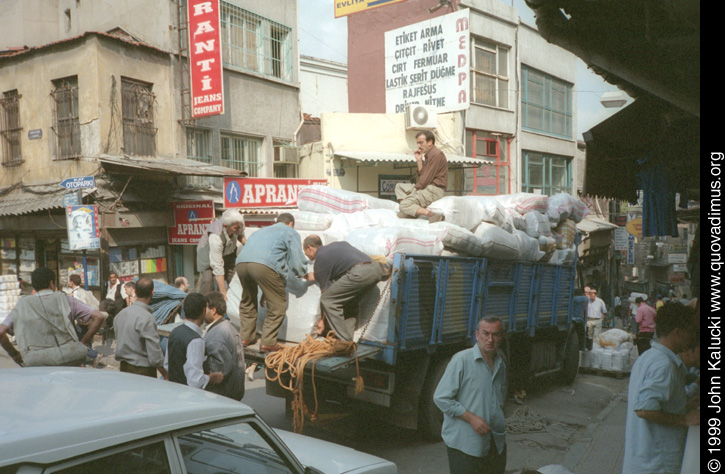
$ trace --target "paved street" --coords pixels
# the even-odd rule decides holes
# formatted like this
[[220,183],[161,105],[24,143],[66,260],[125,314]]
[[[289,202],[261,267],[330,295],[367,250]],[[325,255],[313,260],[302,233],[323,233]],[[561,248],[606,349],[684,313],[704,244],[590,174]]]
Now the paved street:
[[[534,426],[531,422],[518,423],[522,433],[508,434],[508,456],[507,473],[514,473],[523,468],[536,468],[551,464],[562,464],[574,474],[619,474],[622,463],[626,404],[627,377],[619,379],[611,377],[588,374],[580,374],[571,386],[565,386],[552,378],[538,379],[523,405],[516,404],[512,399],[508,400],[505,411],[508,420],[512,420],[525,411],[543,417],[542,432],[525,432]],[[304,434],[351,447],[396,462],[400,474],[417,473],[447,473],[448,469],[444,443],[423,442],[412,432],[391,426],[370,418],[346,416],[315,424],[306,421]],[[284,400],[266,396],[262,371],[257,371],[254,382],[248,382],[244,402],[253,407],[273,427],[288,430],[292,429],[291,422],[284,417]],[[117,370],[111,349],[101,347],[99,339],[96,348],[105,355],[102,359],[103,370]],[[0,368],[15,367],[14,362],[0,349]]]

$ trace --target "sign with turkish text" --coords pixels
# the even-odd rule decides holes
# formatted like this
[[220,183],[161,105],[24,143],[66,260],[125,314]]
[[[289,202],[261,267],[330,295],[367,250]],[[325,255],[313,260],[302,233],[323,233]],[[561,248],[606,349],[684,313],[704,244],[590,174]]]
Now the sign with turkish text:
[[97,206],[93,205],[79,205],[75,206],[66,206],[66,215],[67,231],[70,250],[100,249],[100,235],[99,216]]
[[470,41],[468,8],[449,14],[389,31],[385,33],[385,71],[386,113],[404,113],[406,105],[424,105],[432,107],[439,113],[468,109],[470,100],[470,63],[469,59]]
[[350,14],[357,13],[379,7],[402,2],[407,0],[335,0],[334,7],[335,18],[339,18]]
[[687,270],[687,265],[685,264],[673,264],[672,268],[672,272],[681,273],[685,273],[689,270]]
[[327,181],[323,179],[266,178],[250,178],[224,177],[224,208],[253,208],[276,207],[292,207],[297,205],[297,196],[300,189],[310,185],[327,185]]
[[201,117],[224,114],[223,76],[223,69],[221,51],[220,4],[219,0],[188,0],[188,21],[189,52],[188,56],[190,72],[191,88],[191,113],[193,117]]
[[636,218],[631,220],[627,222],[626,227],[627,232],[636,237],[642,238],[642,217]]
[[214,209],[214,204],[212,200],[206,201],[191,201],[173,202],[169,204],[174,214],[174,227],[167,228],[168,238],[168,243],[172,245],[196,245],[203,234],[206,228],[213,220],[215,216]]
[[627,250],[629,245],[628,240],[628,233],[624,227],[620,227],[614,230],[614,250]]
[[688,257],[686,253],[669,253],[668,256],[668,263],[678,264],[687,263],[687,261]]
[[95,187],[95,179],[92,175],[87,177],[80,177],[68,178],[59,183],[60,186],[71,190],[86,188],[90,188]]
[[412,178],[408,175],[378,175],[379,187],[378,185],[379,193],[379,197],[382,199],[386,199],[396,201],[395,187],[399,183],[410,183]]

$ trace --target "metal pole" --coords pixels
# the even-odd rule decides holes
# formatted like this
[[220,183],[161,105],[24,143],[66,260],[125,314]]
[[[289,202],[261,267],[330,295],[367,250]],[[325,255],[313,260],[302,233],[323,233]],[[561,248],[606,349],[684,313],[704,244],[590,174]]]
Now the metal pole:
[[83,248],[83,262],[84,282],[85,290],[88,290],[89,285],[88,284],[87,263],[87,250]]

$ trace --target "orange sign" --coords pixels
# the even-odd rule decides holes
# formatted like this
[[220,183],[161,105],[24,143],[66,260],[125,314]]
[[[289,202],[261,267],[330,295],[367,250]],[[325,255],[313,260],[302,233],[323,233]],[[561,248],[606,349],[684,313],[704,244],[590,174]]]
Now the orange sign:
[[628,232],[636,237],[641,238],[642,236],[642,217],[630,221],[626,224],[626,228],[627,232]]

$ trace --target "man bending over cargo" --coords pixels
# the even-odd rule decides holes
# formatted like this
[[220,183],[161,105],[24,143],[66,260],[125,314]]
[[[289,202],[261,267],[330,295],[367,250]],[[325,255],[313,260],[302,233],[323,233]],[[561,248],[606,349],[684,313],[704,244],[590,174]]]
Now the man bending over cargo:
[[420,131],[416,136],[416,140],[418,148],[414,153],[416,160],[418,175],[417,184],[405,183],[398,183],[395,189],[396,197],[400,205],[399,217],[409,217],[414,218],[420,215],[427,216],[431,223],[443,220],[445,216],[425,209],[431,203],[443,197],[447,186],[448,177],[447,158],[435,145],[435,137],[432,131]]
[[388,262],[381,263],[371,258],[345,241],[334,242],[324,246],[319,236],[310,234],[303,242],[303,250],[308,259],[314,262],[313,274],[322,291],[321,302],[322,310],[327,319],[328,325],[339,339],[349,341],[353,339],[356,321],[356,314],[345,315],[344,307],[356,300],[370,288],[390,274],[390,266]]

